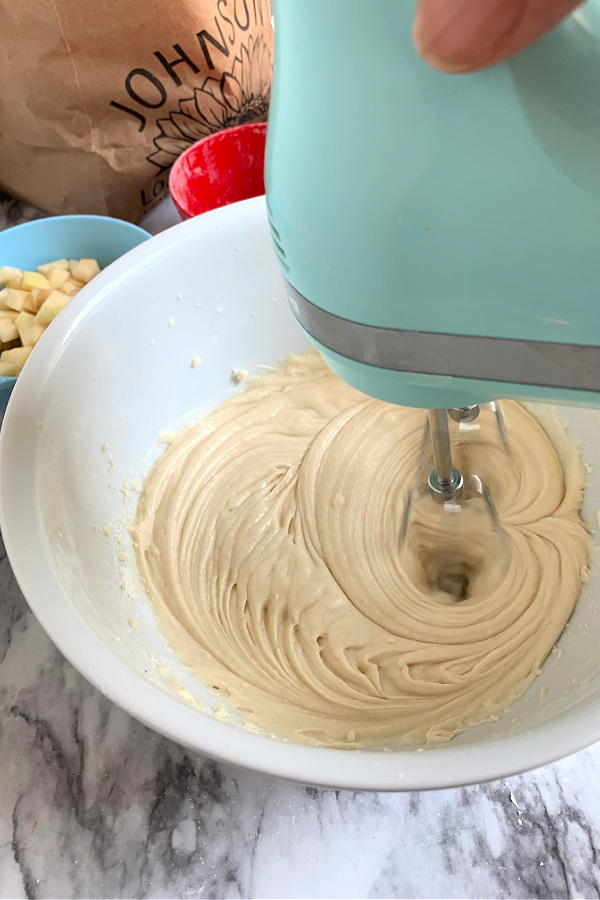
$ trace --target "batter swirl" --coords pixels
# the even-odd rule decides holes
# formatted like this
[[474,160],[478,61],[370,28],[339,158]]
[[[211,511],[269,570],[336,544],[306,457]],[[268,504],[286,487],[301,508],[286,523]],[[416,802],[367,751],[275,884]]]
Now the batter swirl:
[[581,574],[588,561],[588,534],[579,514],[584,480],[578,453],[572,444],[562,451],[562,463],[550,440],[532,415],[515,402],[504,407],[512,442],[514,460],[488,449],[476,459],[477,473],[487,480],[510,541],[510,566],[502,583],[455,604],[445,605],[417,590],[401,568],[397,542],[405,490],[413,480],[423,432],[424,411],[391,406],[364,396],[337,379],[316,354],[295,358],[214,409],[207,417],[181,430],[155,464],[145,482],[134,530],[138,565],[161,624],[179,657],[201,680],[220,689],[247,722],[294,739],[336,746],[373,746],[443,742],[468,727],[490,719],[520,697],[535,678],[569,618],[581,592]]

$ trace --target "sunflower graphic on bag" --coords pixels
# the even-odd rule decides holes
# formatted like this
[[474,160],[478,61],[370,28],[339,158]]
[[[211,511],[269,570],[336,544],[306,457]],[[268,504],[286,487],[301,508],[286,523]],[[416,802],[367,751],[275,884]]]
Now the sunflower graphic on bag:
[[[18,11],[22,0],[0,0],[0,26],[4,43],[14,49],[0,60],[0,189],[51,213],[99,213],[138,221],[167,194],[169,169],[178,156],[191,144],[209,134],[242,123],[266,120],[270,95],[273,39],[269,0],[158,0],[140,6],[137,0],[97,0],[83,9],[80,0],[28,0],[27,32],[25,41],[23,18]],[[23,52],[22,66],[14,57]]]
[[168,118],[158,120],[159,136],[153,141],[157,150],[148,156],[148,160],[160,167],[171,166],[180,154],[190,145],[214,132],[246,123],[266,120],[269,101],[272,63],[271,50],[262,36],[249,39],[248,46],[242,44],[239,55],[235,58],[231,72],[225,72],[220,79],[207,77],[200,88],[195,88],[192,96],[179,101],[177,111],[171,113]]

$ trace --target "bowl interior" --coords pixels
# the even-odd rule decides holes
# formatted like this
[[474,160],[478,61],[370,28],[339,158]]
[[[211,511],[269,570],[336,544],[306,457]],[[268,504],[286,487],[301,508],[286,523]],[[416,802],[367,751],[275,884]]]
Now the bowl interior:
[[184,219],[227,205],[264,194],[264,161],[267,125],[263,123],[251,123],[224,130],[208,136],[190,147],[177,159],[171,171],[169,182],[171,195],[178,210]]
[[[555,759],[600,737],[599,583],[596,571],[559,645],[563,655],[553,654],[529,692],[500,721],[470,730],[443,748],[389,753],[318,749],[247,732],[233,717],[225,723],[211,716],[211,709],[223,703],[184,670],[159,631],[132,564],[132,546],[127,527],[135,513],[139,485],[153,460],[164,450],[158,435],[194,418],[242,387],[231,380],[232,367],[256,372],[287,354],[309,348],[290,311],[269,237],[262,197],[187,222],[153,239],[98,276],[87,292],[73,301],[28,364],[15,389],[3,428],[0,462],[1,517],[9,555],[27,599],[50,636],[83,673],[129,712],[180,742],[233,762],[311,783],[344,787],[382,789],[437,787],[502,776]],[[581,443],[583,460],[592,466],[584,513],[595,528],[600,500],[600,416],[594,412],[567,408],[559,412]],[[190,367],[194,356],[201,357],[201,366]],[[210,710],[199,710],[193,698]]]

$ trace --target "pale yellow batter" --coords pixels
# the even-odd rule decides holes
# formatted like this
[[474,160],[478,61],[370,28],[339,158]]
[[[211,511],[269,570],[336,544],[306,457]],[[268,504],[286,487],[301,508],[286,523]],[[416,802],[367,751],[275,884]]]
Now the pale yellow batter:
[[476,472],[488,481],[512,547],[508,571],[500,584],[489,590],[483,578],[473,597],[447,605],[418,590],[401,569],[398,542],[403,497],[413,479],[423,433],[424,411],[391,406],[363,396],[333,376],[316,354],[291,359],[283,368],[261,378],[176,436],[146,478],[135,527],[139,568],[162,625],[177,654],[201,680],[218,689],[247,721],[267,730],[308,742],[342,746],[388,746],[416,742],[441,742],[505,709],[528,688],[560,635],[578,598],[588,555],[588,535],[579,515],[584,475],[574,446],[565,448],[561,464],[554,447],[533,416],[515,402],[504,405],[515,457],[510,462],[499,447],[474,455]]

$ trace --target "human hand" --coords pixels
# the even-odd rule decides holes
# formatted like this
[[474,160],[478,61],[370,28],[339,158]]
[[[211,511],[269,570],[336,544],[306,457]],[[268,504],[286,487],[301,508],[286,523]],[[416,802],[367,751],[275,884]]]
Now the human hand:
[[413,31],[413,35],[417,49],[423,58],[435,68],[445,72],[456,73],[473,71],[493,65],[515,54],[550,30],[580,4],[582,0],[419,0]]

